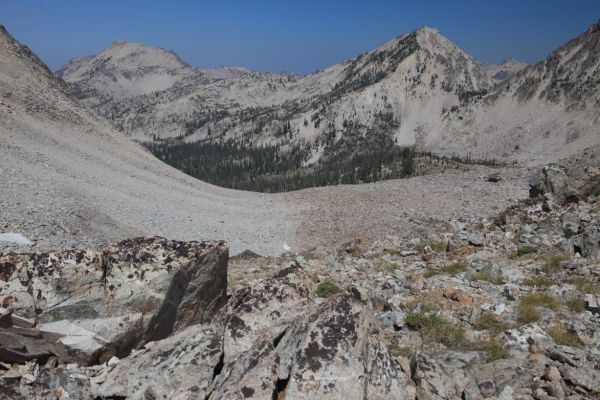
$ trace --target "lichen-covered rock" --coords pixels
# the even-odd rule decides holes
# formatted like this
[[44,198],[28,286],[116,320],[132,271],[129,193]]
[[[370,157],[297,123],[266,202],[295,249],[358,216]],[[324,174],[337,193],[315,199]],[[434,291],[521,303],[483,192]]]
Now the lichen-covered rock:
[[568,168],[560,165],[547,165],[530,178],[530,197],[536,197],[542,195],[550,196],[558,203],[563,204],[592,196],[596,196],[600,194],[600,169],[592,166],[583,166],[575,165]]
[[297,263],[281,271],[271,278],[265,280],[252,287],[245,288],[235,293],[229,302],[224,335],[225,361],[233,360],[241,353],[253,347],[259,339],[274,341],[283,334],[291,322],[297,319],[306,309],[315,302],[310,297],[315,281],[307,275]]
[[0,299],[16,314],[36,319],[45,344],[49,351],[63,359],[87,364],[105,360],[114,355],[124,356],[133,348],[151,340],[161,339],[180,329],[195,323],[208,321],[226,302],[226,289],[228,248],[221,242],[179,242],[158,238],[126,240],[98,251],[71,251],[38,255],[8,255],[0,257],[2,269]]
[[266,340],[264,336],[249,349],[224,364],[221,374],[217,377],[211,398],[250,398],[254,399],[273,398],[306,399],[325,398],[346,399],[402,399],[411,398],[406,376],[377,336],[377,323],[369,304],[363,301],[355,290],[348,290],[331,297],[319,306],[298,316],[285,330],[282,337],[274,341]]
[[135,352],[127,358],[120,360],[116,367],[109,372],[106,379],[97,390],[97,395],[107,398],[125,397],[129,399],[182,399],[205,398],[212,380],[222,361],[223,353],[221,335],[214,329],[200,325],[196,325],[185,329],[163,340],[149,343],[146,347]]

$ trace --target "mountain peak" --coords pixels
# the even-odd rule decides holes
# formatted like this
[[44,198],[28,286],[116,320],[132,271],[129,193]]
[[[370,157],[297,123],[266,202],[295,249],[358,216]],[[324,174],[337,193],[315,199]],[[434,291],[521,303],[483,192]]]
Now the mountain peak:
[[415,32],[419,33],[434,34],[441,35],[439,31],[439,30],[436,29],[431,27],[425,26],[422,27],[417,29]]
[[128,42],[122,39],[117,39],[108,46],[108,48],[120,47],[126,45]]
[[107,93],[116,98],[125,98],[167,89],[184,77],[193,73],[193,69],[179,58],[175,53],[162,48],[149,46],[141,43],[129,42],[122,39],[118,39],[96,55],[74,59],[60,68],[57,72],[66,82],[89,81],[93,78],[97,85],[96,90],[102,93]]

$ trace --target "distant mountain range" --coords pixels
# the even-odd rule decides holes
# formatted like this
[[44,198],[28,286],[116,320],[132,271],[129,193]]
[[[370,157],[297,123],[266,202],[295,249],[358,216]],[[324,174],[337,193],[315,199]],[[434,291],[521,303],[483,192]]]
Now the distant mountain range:
[[596,23],[580,36],[556,50],[546,60],[530,66],[512,60],[496,65],[481,63],[457,47],[435,29],[423,28],[396,38],[369,52],[305,77],[290,74],[258,73],[239,68],[200,69],[190,67],[171,52],[138,44],[117,41],[97,55],[73,60],[57,71],[77,98],[135,140],[154,143],[154,152],[177,166],[202,162],[188,159],[179,163],[169,159],[170,150],[155,147],[184,143],[201,144],[228,143],[245,149],[266,146],[276,149],[278,159],[295,159],[280,167],[289,172],[339,158],[351,159],[365,152],[378,152],[373,143],[387,142],[386,146],[415,146],[418,150],[482,159],[497,159],[505,162],[538,163],[569,156],[600,141],[598,91],[600,44],[600,28]]

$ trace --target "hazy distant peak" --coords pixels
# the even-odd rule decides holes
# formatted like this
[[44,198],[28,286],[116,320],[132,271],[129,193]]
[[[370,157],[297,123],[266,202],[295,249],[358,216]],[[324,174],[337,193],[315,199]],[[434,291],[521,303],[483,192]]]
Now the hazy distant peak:
[[414,31],[419,34],[426,34],[437,35],[441,35],[441,33],[436,29],[431,27],[425,26],[421,27]]
[[119,47],[127,44],[128,42],[122,39],[117,39],[108,46],[108,48],[117,47]]
[[167,89],[171,87],[177,82],[193,74],[195,70],[181,60],[174,52],[160,48],[118,39],[96,55],[71,60],[55,72],[67,82],[87,82],[91,85],[85,88],[85,92],[95,96],[118,98],[125,98]]

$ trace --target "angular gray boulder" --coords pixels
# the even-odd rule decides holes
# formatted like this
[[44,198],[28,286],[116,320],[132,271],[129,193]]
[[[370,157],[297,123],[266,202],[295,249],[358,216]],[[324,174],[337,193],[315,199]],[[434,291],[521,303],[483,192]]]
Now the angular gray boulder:
[[228,249],[223,242],[177,242],[155,237],[129,240],[105,248],[99,251],[70,251],[46,254],[22,255],[8,255],[0,257],[1,283],[0,301],[11,313],[36,320],[36,331],[42,336],[35,346],[42,346],[62,360],[90,364],[104,361],[115,355],[123,357],[132,349],[152,340],[162,339],[177,331],[193,324],[209,320],[226,302],[226,290]]
[[559,204],[565,204],[592,196],[598,196],[600,193],[600,169],[594,166],[573,165],[568,167],[554,164],[550,164],[540,169],[537,173],[530,177],[529,182],[530,189],[529,191],[530,197],[546,196]]

